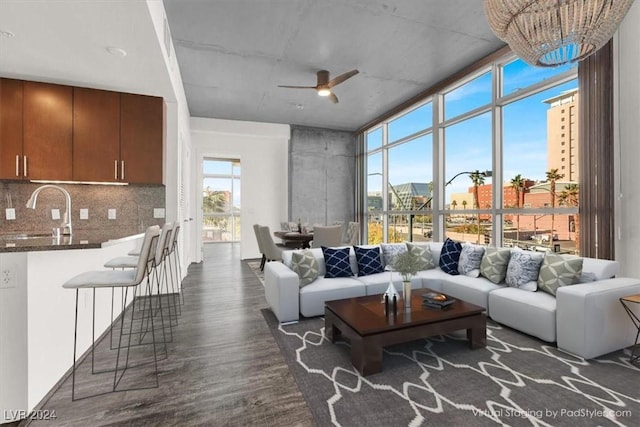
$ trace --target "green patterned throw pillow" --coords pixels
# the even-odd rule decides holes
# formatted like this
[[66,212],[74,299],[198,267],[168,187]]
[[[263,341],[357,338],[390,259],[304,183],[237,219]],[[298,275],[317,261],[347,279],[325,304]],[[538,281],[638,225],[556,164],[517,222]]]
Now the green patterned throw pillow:
[[570,257],[550,252],[546,252],[540,270],[538,281],[538,288],[543,291],[555,296],[558,287],[571,285],[579,283],[582,273],[583,259],[578,257]]
[[480,266],[480,274],[492,282],[498,284],[504,281],[510,257],[510,248],[502,248],[486,247]]
[[419,262],[419,270],[425,270],[432,269],[436,267],[436,263],[433,258],[429,245],[420,245],[414,244],[407,242],[406,245],[409,252],[415,256],[416,256]]
[[292,255],[291,268],[299,277],[299,282],[301,288],[315,281],[318,276],[319,270],[319,265],[317,260],[313,254],[312,251],[307,249],[308,250],[297,251],[293,252]]

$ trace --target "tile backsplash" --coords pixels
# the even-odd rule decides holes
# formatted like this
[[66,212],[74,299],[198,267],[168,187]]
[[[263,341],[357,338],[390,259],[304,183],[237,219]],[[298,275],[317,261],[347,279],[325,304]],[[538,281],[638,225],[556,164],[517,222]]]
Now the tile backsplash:
[[[147,226],[164,224],[166,218],[154,218],[154,209],[165,209],[165,186],[140,186],[136,185],[120,186],[80,184],[55,184],[68,191],[71,197],[72,224],[75,231],[86,230],[116,230],[134,233],[143,232]],[[0,233],[25,232],[39,232],[46,233],[61,224],[66,209],[65,196],[57,189],[43,189],[38,196],[36,209],[26,209],[26,204],[33,191],[45,184],[26,183],[10,181],[0,181]],[[15,208],[15,220],[6,220],[6,208]],[[51,209],[59,209],[60,219],[53,220]],[[109,219],[109,210],[113,214],[115,209],[115,219]]]

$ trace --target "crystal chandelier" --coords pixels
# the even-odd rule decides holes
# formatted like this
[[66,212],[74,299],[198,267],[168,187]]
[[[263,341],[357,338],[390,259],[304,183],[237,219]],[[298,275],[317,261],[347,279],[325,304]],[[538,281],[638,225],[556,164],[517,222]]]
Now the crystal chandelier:
[[609,41],[632,4],[634,0],[485,0],[484,6],[489,25],[497,37],[505,41],[518,56],[526,62],[534,66],[550,67],[581,60],[595,52]]

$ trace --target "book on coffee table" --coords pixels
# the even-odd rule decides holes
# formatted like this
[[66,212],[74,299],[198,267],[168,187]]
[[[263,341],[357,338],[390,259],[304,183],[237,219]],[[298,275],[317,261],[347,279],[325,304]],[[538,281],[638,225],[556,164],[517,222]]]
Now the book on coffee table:
[[422,295],[423,299],[423,306],[431,308],[436,308],[441,309],[446,307],[450,305],[456,301],[456,300],[447,296],[443,294],[432,292],[430,292]]

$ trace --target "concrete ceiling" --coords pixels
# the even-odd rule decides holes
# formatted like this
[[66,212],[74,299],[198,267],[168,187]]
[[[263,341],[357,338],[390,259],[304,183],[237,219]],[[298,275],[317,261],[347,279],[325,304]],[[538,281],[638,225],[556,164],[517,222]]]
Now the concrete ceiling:
[[[165,0],[165,6],[190,110],[192,116],[285,123],[348,130],[354,130],[462,68],[503,46],[502,42],[493,35],[485,19],[482,0],[222,0],[214,1],[192,0]],[[340,104],[333,104],[313,91],[279,88],[278,85],[316,85],[316,71],[326,68],[333,77],[356,68],[361,72],[334,89]]]
[[[462,68],[502,46],[487,25],[480,0],[164,0],[191,116],[292,124],[347,130],[354,130]],[[147,3],[139,0],[28,0],[0,0],[0,30],[13,32],[14,38],[0,37],[0,76],[161,96],[175,102],[175,97],[160,44],[154,28]],[[315,85],[317,70],[326,69],[334,76],[356,68],[361,72],[334,89],[340,104],[333,104],[313,91],[278,88],[278,85]],[[106,50],[111,45],[128,51],[126,57],[111,55]]]

